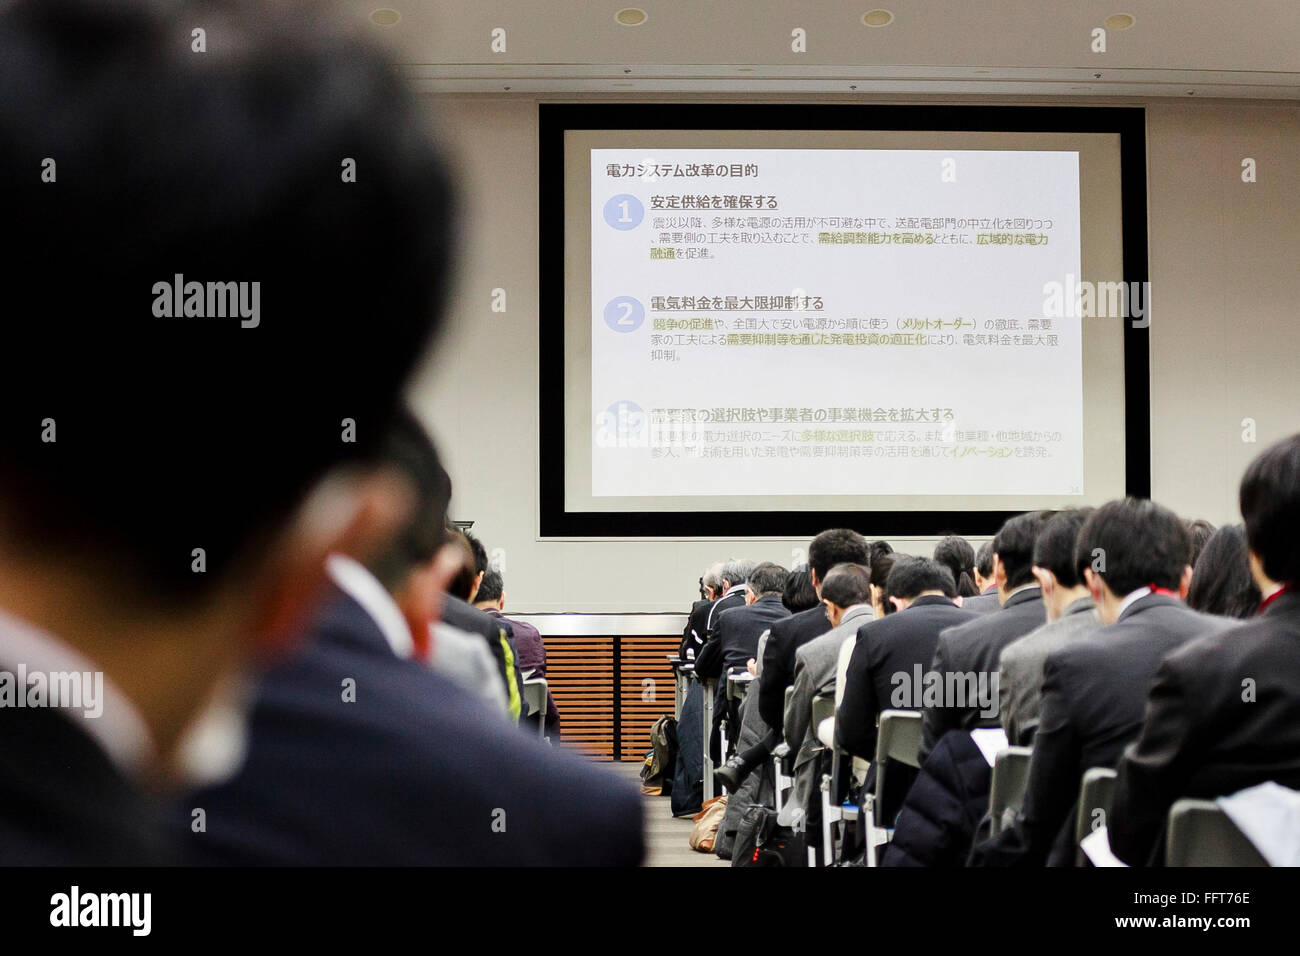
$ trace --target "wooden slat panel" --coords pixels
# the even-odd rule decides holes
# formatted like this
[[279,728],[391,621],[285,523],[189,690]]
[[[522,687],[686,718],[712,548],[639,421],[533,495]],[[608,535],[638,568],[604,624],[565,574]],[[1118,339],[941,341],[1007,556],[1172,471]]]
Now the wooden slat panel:
[[546,637],[547,661],[547,675],[549,686],[561,716],[562,738],[565,745],[577,747],[596,760],[613,760],[615,748],[613,737],[614,698],[613,689],[614,670],[613,665],[614,642],[611,637]]
[[678,634],[659,637],[638,636],[620,638],[620,689],[621,721],[618,748],[620,759],[640,762],[650,747],[650,729],[655,720],[665,714],[672,715],[674,711],[674,676],[665,656],[678,650],[682,637]]

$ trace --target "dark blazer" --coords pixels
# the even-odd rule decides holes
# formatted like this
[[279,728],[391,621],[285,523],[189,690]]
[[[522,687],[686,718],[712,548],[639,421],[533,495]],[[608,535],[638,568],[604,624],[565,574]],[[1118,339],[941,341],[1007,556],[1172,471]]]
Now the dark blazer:
[[[706,643],[711,639],[717,626],[719,617],[723,611],[738,607],[746,607],[746,591],[742,586],[725,594],[714,602],[705,615],[705,631],[701,633]],[[697,649],[697,658],[700,653]]]
[[847,672],[845,691],[838,711],[837,732],[841,745],[851,753],[870,761],[874,760],[879,712],[888,709],[921,710],[921,702],[909,694],[906,701],[896,704],[897,675],[904,675],[910,683],[918,667],[925,670],[933,660],[940,633],[944,630],[977,619],[976,613],[958,607],[942,595],[922,595],[906,609],[866,623],[860,627]]
[[[637,789],[581,758],[520,733],[487,704],[417,662],[395,658],[372,619],[354,600],[340,594],[323,609],[302,648],[266,674],[254,704],[247,762],[232,780],[178,802],[173,823],[194,862],[215,864],[524,866],[529,865],[637,865],[643,856],[642,799]],[[194,806],[206,809],[206,833],[190,832],[190,811]],[[340,691],[346,678],[355,682],[355,702],[344,703]]]
[[53,708],[21,708],[0,706],[0,862],[7,866],[108,866],[174,864],[158,810],[134,781],[128,779],[96,741],[76,725],[83,718],[78,710],[73,718]]
[[1041,598],[1041,589],[1036,586],[1012,595],[998,610],[940,633],[932,668],[942,676],[951,673],[982,675],[993,693],[989,708],[995,712],[992,717],[986,716],[979,705],[955,706],[956,701],[943,701],[950,706],[925,707],[921,758],[927,756],[937,740],[950,730],[1001,726],[996,714],[998,702],[996,683],[1002,648],[1046,622],[1046,610]]
[[1108,827],[1111,846],[1117,856],[1134,866],[1160,859],[1167,809],[1181,797],[1215,798],[1270,780],[1294,789],[1300,788],[1300,593],[1286,592],[1269,604],[1263,615],[1229,631],[1196,639],[1163,659],[1149,696],[1140,733],[1119,764],[1115,796]]
[[832,630],[823,605],[815,607],[773,622],[764,650],[758,700],[759,715],[767,726],[778,733],[782,732],[784,717],[784,695],[786,688],[793,683],[796,651],[804,644]]
[[1163,658],[1197,636],[1233,628],[1236,622],[1194,612],[1174,597],[1150,594],[1128,607],[1115,624],[1100,629],[1051,653],[1045,661],[1040,723],[1035,735],[1025,800],[1014,840],[1021,846],[1022,862],[1028,865],[1073,865],[1074,810],[1083,773],[1091,767],[1114,768],[1124,749],[1138,734],[1150,686]]
[[962,608],[973,612],[983,614],[991,613],[1000,609],[1000,605],[998,601],[998,592],[995,585],[977,595],[963,599]]
[[[684,631],[678,654],[684,661],[698,656],[707,636],[707,619],[715,601],[701,600],[693,603]],[[688,654],[688,650],[694,654]]]
[[719,678],[733,669],[743,669],[750,658],[756,658],[759,638],[774,622],[790,617],[790,611],[782,604],[781,594],[769,593],[758,597],[752,604],[726,609],[715,616],[712,636],[696,660],[695,674],[702,679]]

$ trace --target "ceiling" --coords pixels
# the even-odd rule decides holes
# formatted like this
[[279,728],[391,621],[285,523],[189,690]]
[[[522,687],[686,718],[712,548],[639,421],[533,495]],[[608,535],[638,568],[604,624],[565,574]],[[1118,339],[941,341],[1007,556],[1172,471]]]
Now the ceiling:
[[[942,94],[1300,99],[1300,0],[881,0],[851,3],[815,0],[345,0],[364,29],[392,46],[404,69],[422,91],[445,93],[529,93],[628,92]],[[1134,17],[1131,28],[1106,30],[1106,52],[1092,52],[1092,31],[1116,13]],[[616,22],[615,12],[631,5],[646,11],[645,23],[628,27]],[[865,26],[862,15],[875,8],[892,12],[893,22],[883,27]],[[382,8],[401,15],[394,25],[376,25],[371,15]],[[807,52],[792,52],[792,30],[805,30]],[[491,49],[495,28],[505,30],[505,52]]]

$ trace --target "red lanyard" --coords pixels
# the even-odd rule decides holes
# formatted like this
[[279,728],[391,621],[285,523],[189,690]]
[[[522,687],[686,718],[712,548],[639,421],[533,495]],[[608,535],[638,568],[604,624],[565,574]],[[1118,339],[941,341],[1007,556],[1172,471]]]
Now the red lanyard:
[[1261,601],[1257,614],[1263,614],[1270,605],[1279,597],[1284,593],[1291,590],[1291,585],[1287,582]]
[[1152,595],[1153,594],[1164,595],[1178,599],[1180,595],[1175,591],[1167,588],[1159,587],[1153,584],[1147,585]]

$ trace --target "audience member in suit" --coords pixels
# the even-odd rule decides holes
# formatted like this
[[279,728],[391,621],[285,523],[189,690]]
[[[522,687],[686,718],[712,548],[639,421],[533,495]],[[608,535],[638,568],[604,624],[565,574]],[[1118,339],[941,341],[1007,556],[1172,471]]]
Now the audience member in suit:
[[785,705],[785,690],[792,684],[794,673],[794,656],[798,648],[829,630],[831,626],[820,597],[821,579],[834,566],[841,563],[860,564],[870,562],[872,554],[886,554],[892,550],[886,541],[869,545],[864,537],[848,529],[831,529],[818,534],[809,546],[809,584],[817,600],[815,605],[803,610],[796,610],[789,594],[784,600],[792,615],[786,619],[774,622],[763,653],[762,671],[767,677],[757,688],[759,713],[770,732],[757,745],[730,758],[725,766],[714,769],[725,781],[740,781],[768,758],[781,740]]
[[1188,607],[1203,613],[1242,619],[1254,616],[1258,611],[1263,596],[1252,569],[1243,525],[1223,525],[1213,533],[1205,545],[1197,562],[1193,567],[1193,574],[1186,600]]
[[936,544],[932,557],[949,569],[955,579],[957,595],[963,599],[974,597],[980,593],[974,579],[975,561],[975,551],[966,539],[957,535],[946,535]]
[[998,699],[996,684],[1001,652],[1007,645],[1044,623],[1046,616],[1040,588],[1033,575],[1033,548],[1048,515],[1044,512],[1032,512],[1008,519],[993,540],[994,572],[1001,609],[941,633],[932,666],[943,682],[944,692],[938,705],[924,707],[922,759],[929,753],[938,739],[949,730],[999,726],[997,713]]
[[693,603],[684,631],[678,654],[683,661],[694,660],[702,648],[707,636],[707,623],[712,606],[721,596],[723,592],[721,574],[724,564],[719,562],[710,566],[700,580],[700,589],[701,599]]
[[[1163,660],[1149,695],[1140,734],[1120,762],[1109,829],[1111,847],[1121,859],[1135,866],[1160,859],[1166,817],[1171,804],[1181,797],[1218,798],[1266,781],[1300,790],[1300,578],[1300,434],[1269,447],[1248,466],[1238,492],[1251,568],[1264,599],[1260,615],[1237,629],[1192,641]],[[1208,546],[1200,562],[1209,560]]]
[[[794,674],[794,655],[799,647],[829,630],[831,626],[823,605],[819,603],[816,607],[793,615],[786,620],[775,623],[764,651],[763,670],[765,677],[759,700],[760,713],[765,723],[779,736],[783,725],[785,689],[792,683]],[[821,581],[833,566],[841,563],[870,564],[871,549],[865,538],[850,529],[832,529],[819,533],[810,544],[808,553],[812,587],[820,599]]]
[[[0,6],[0,156],[6,227],[22,240],[8,247],[4,353],[10,360],[0,390],[0,671],[26,667],[28,685],[8,685],[31,701],[37,676],[69,671],[88,675],[80,706],[0,707],[0,858],[8,865],[124,865],[172,859],[153,788],[227,770],[236,751],[201,747],[218,711],[237,722],[244,710],[235,691],[250,661],[274,658],[300,633],[326,580],[325,558],[334,547],[366,551],[402,518],[403,489],[366,465],[430,334],[447,273],[451,186],[426,131],[428,107],[411,96],[384,55],[333,20],[280,5],[20,0]],[[233,283],[218,295],[233,308],[229,319],[172,315],[180,279]],[[340,191],[337,171],[342,157],[354,157],[366,176]],[[58,159],[57,185],[29,173],[38,155]],[[214,41],[200,57],[182,41],[199,22]]]
[[828,572],[821,586],[821,598],[833,629],[800,647],[796,652],[793,692],[785,708],[783,734],[792,754],[795,782],[791,798],[791,806],[803,808],[805,821],[812,821],[810,813],[819,779],[818,769],[823,748],[817,736],[817,728],[811,725],[811,704],[815,695],[835,689],[836,667],[842,643],[856,637],[859,626],[873,619],[874,612],[870,604],[869,569],[857,564],[837,564]]
[[1181,603],[1191,577],[1189,536],[1183,522],[1173,512],[1148,500],[1130,499],[1108,502],[1089,515],[1078,535],[1076,551],[1103,626],[1088,637],[1068,644],[1048,655],[1044,667],[1041,714],[1035,737],[1025,800],[1019,821],[976,849],[976,860],[990,864],[1071,865],[1074,860],[1074,815],[1082,774],[1091,767],[1115,767],[1125,746],[1137,736],[1150,686],[1161,660],[1196,636],[1230,628],[1233,622],[1196,613]]
[[[706,644],[711,640],[718,617],[723,611],[746,605],[745,583],[756,566],[755,562],[745,559],[732,559],[722,565],[721,584],[722,592],[707,614],[704,640]],[[695,657],[699,658],[699,650]]]
[[[734,727],[738,726],[736,714],[728,710],[726,694],[726,676],[732,672],[746,670],[748,662],[756,656],[760,638],[774,622],[791,616],[781,600],[788,571],[775,563],[765,562],[755,566],[749,576],[746,586],[746,606],[724,610],[715,620],[712,635],[696,663],[695,674],[702,679],[715,679],[717,683],[715,693],[715,725],[720,726],[724,718]],[[729,736],[734,741],[736,734]]]
[[[404,655],[392,632],[406,625],[392,594],[405,586],[411,571],[440,552],[447,502],[438,498],[440,466],[431,442],[421,433],[418,457],[406,453],[413,438],[409,431],[396,435],[385,460],[409,478],[418,499],[409,525],[384,553],[366,563],[348,562],[356,574],[325,604],[301,649],[267,672],[255,698],[247,760],[235,778],[191,796],[176,807],[175,824],[195,862],[244,865],[636,865],[642,857],[641,798],[637,790],[581,758],[517,732],[512,722],[451,682]],[[464,565],[458,550],[445,548],[436,562],[432,585],[438,589]],[[205,809],[206,829],[195,834],[189,827],[193,806]]]
[[978,613],[991,613],[1001,606],[998,599],[998,588],[993,576],[993,557],[992,540],[984,542],[977,552],[973,575],[976,585],[976,596],[964,598],[961,603],[962,607]]
[[[495,618],[509,630],[513,646],[518,656],[516,662],[521,679],[546,678],[546,648],[541,634],[532,624],[504,617],[505,594],[503,577],[499,571],[489,568],[483,575],[475,597],[475,607]],[[548,686],[545,724],[548,735],[556,738],[560,737],[560,717]]]
[[929,667],[942,631],[977,619],[976,615],[954,604],[955,590],[950,570],[936,561],[897,555],[885,585],[886,600],[896,609],[894,614],[860,625],[846,676],[846,682],[837,720],[837,735],[841,745],[852,754],[867,760],[875,760],[878,715],[886,709],[922,710],[921,688],[914,687],[916,673]]
[[1039,721],[1043,666],[1049,654],[1077,639],[1088,635],[1101,626],[1094,611],[1094,603],[1082,573],[1091,556],[1079,563],[1075,547],[1079,531],[1093,508],[1060,511],[1049,519],[1035,543],[1033,573],[1041,588],[1048,622],[1003,648],[1001,656],[998,685],[1000,721],[1011,746],[1030,746]]

